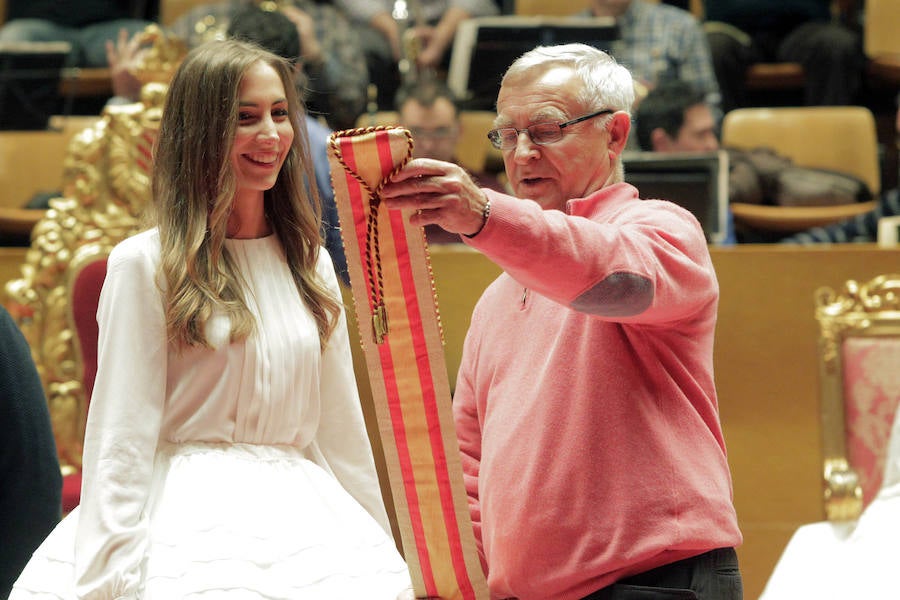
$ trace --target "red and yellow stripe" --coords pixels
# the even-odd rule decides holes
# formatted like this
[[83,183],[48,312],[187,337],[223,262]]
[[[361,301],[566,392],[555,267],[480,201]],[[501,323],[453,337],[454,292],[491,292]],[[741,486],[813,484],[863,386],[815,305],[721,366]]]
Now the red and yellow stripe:
[[[489,598],[476,548],[469,516],[451,410],[450,389],[444,360],[439,323],[423,233],[419,228],[405,228],[406,214],[387,210],[371,200],[384,179],[410,159],[411,145],[407,131],[397,128],[373,128],[340,132],[332,137],[331,167],[344,244],[371,385],[404,551],[417,595],[464,599]],[[367,327],[379,297],[386,307],[388,331],[380,345]],[[377,212],[377,256],[366,256],[373,209]],[[368,268],[380,265],[381,279]]]

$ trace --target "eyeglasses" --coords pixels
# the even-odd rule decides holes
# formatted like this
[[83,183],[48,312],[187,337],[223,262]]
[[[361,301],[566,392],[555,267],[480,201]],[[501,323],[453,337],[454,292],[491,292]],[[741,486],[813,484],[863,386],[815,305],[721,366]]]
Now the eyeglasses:
[[514,148],[517,144],[519,135],[523,132],[527,132],[532,142],[539,145],[546,145],[559,141],[563,136],[562,128],[602,115],[615,113],[613,109],[603,109],[562,123],[552,122],[537,123],[520,130],[509,126],[490,130],[487,135],[491,143],[496,149],[505,150]]

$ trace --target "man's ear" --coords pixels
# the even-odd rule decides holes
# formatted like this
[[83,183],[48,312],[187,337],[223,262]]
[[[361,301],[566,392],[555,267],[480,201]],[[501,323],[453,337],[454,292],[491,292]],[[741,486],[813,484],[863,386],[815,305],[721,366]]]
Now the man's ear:
[[609,149],[615,156],[619,156],[625,148],[631,125],[631,120],[629,115],[624,112],[617,112],[613,114],[612,119],[607,128],[609,132]]
[[659,152],[666,152],[671,151],[672,143],[673,143],[671,138],[663,128],[656,128],[652,130],[650,137],[651,143],[650,151]]

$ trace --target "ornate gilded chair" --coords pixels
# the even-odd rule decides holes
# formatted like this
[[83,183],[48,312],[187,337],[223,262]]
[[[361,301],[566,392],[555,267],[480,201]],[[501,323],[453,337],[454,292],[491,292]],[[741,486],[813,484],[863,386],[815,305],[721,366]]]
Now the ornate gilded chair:
[[140,215],[150,199],[149,179],[152,147],[158,127],[167,81],[184,52],[183,45],[151,28],[147,34],[158,36],[138,75],[145,82],[140,103],[105,108],[99,122],[74,136],[64,163],[63,196],[50,200],[50,208],[34,228],[20,277],[6,283],[6,304],[29,343],[45,389],[64,480],[63,509],[67,512],[79,503],[81,454],[85,421],[96,368],[97,323],[96,312],[108,255],[114,245],[140,228]]
[[825,507],[828,521],[855,520],[880,490],[885,464],[886,450],[891,428],[900,398],[900,274],[879,276],[864,284],[849,280],[840,294],[828,289],[818,290],[816,301],[816,317],[820,326],[820,371],[824,461]]
[[[897,417],[900,387],[900,274],[880,275],[865,283],[849,280],[839,294],[827,287],[816,292],[816,317],[820,326],[819,342],[826,520],[803,525],[794,532],[765,586],[759,600],[792,600],[796,598],[866,598],[893,597],[895,590],[889,567],[891,552],[873,531],[885,526],[891,527],[891,497],[896,494],[896,467],[881,490],[889,448],[896,466],[899,439],[891,440],[892,427],[900,427]],[[885,557],[884,563],[872,567],[872,556]],[[888,528],[882,538],[891,539],[891,532]]]

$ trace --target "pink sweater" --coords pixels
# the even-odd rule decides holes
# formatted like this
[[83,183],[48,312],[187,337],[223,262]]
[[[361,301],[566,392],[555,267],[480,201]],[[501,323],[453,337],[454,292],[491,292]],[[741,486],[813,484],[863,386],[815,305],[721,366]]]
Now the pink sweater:
[[506,271],[486,290],[475,309],[465,345],[454,398],[454,411],[472,517],[494,598],[576,600],[625,576],[721,547],[737,546],[742,540],[733,506],[731,481],[719,419],[713,375],[713,342],[719,287],[702,230],[691,214],[672,203],[639,199],[635,187],[620,183],[568,204],[566,213],[542,210],[536,203],[489,192],[493,208],[483,231],[467,241]]

